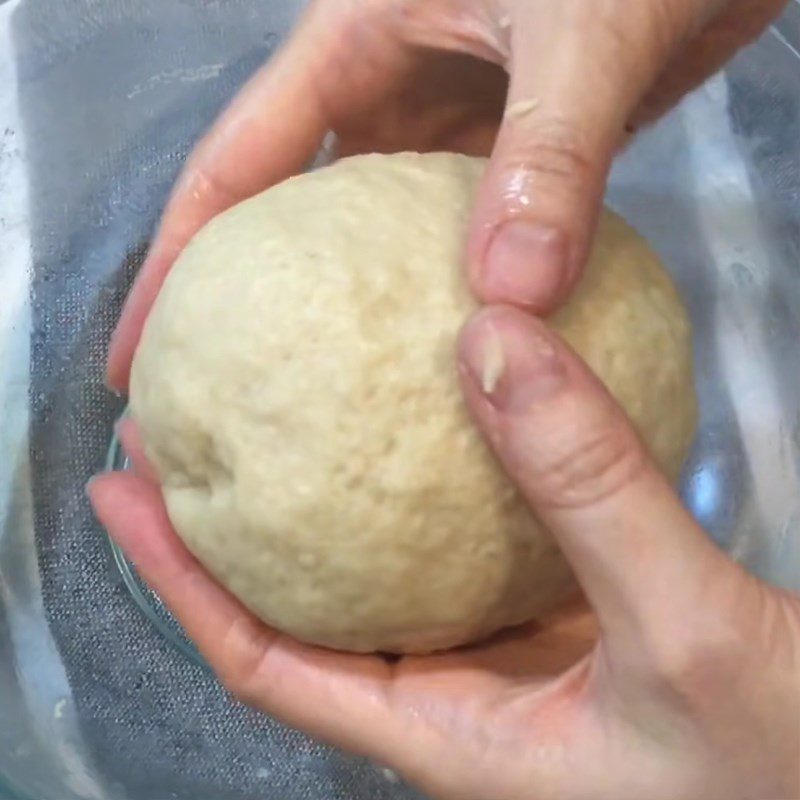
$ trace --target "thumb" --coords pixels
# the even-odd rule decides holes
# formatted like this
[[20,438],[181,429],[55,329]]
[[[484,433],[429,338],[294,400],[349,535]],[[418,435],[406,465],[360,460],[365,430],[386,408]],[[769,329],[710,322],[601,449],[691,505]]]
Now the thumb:
[[623,412],[581,359],[539,320],[515,308],[495,306],[480,311],[461,333],[459,356],[466,399],[472,414],[504,466],[541,521],[551,531],[571,565],[597,615],[601,627],[609,642],[635,650],[653,646],[655,637],[684,638],[689,620],[709,590],[709,576],[727,575],[731,564],[706,536],[686,510],[645,449]]
[[470,276],[474,293],[482,302],[522,305],[544,314],[553,310],[567,295],[578,278],[587,255],[613,154],[621,141],[628,118],[667,61],[673,48],[689,33],[688,11],[665,24],[663,7],[692,5],[651,0],[634,3],[618,0],[599,3],[567,0],[556,3],[511,3],[511,31],[510,80],[506,110],[486,172],[477,195],[471,223],[469,244]]

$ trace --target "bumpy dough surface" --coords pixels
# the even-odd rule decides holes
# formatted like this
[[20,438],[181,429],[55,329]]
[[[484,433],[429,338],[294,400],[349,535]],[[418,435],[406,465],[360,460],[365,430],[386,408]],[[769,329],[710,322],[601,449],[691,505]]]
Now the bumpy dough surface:
[[[427,651],[477,640],[502,627],[526,621],[556,603],[571,586],[571,573],[554,543],[522,503],[468,419],[459,389],[453,354],[457,332],[475,305],[466,285],[463,248],[470,203],[485,161],[451,154],[359,156],[285,182],[217,217],[194,238],[170,273],[149,318],[133,365],[131,403],[160,477],[171,521],[190,549],[218,579],[265,621],[305,641],[356,651]],[[695,412],[689,323],[672,283],[647,243],[617,216],[605,212],[585,279],[568,306],[551,321],[614,392],[667,472],[676,475],[694,431]]]

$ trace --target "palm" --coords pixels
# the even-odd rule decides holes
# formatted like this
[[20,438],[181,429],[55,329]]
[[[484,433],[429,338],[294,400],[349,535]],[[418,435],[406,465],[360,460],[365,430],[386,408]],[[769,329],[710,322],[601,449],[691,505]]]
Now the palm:
[[392,699],[397,706],[416,711],[419,703],[423,712],[436,708],[460,714],[462,709],[471,709],[471,722],[478,728],[483,727],[507,697],[527,693],[534,701],[543,690],[552,688],[556,678],[588,656],[596,641],[594,618],[582,600],[577,598],[572,604],[541,623],[531,623],[505,632],[482,644],[441,654],[402,657],[393,667],[391,674],[393,682]]
[[400,659],[395,668],[395,678],[398,685],[415,689],[440,684],[455,695],[473,694],[476,688],[489,691],[491,687],[526,684],[535,690],[588,655],[596,641],[597,633],[594,618],[582,598],[576,598],[573,602],[546,619],[509,630],[482,644],[445,653],[426,656],[411,656]]
[[[468,734],[466,727],[478,732],[498,727],[521,730],[522,725],[529,726],[531,713],[542,704],[558,705],[565,699],[567,686],[574,686],[573,678],[582,683],[586,678],[597,638],[596,620],[581,597],[576,597],[573,602],[546,619],[500,633],[485,643],[441,654],[402,657],[393,667],[391,697],[398,713],[416,712],[425,717],[428,724],[448,728],[450,733]],[[458,720],[459,731],[452,730],[453,719]],[[545,739],[549,732],[540,728],[539,733]]]
[[[594,618],[581,597],[540,624],[533,623],[505,632],[480,645],[436,655],[403,657],[390,670],[391,687],[386,690],[391,717],[400,724],[404,740],[413,742],[421,737],[446,742],[459,753],[460,763],[478,765],[471,775],[466,768],[453,775],[434,753],[430,756],[423,747],[398,762],[415,781],[437,796],[458,796],[458,785],[472,785],[476,797],[505,796],[500,788],[505,784],[511,797],[519,794],[519,787],[526,783],[526,762],[541,756],[559,766],[563,743],[569,740],[571,751],[585,762],[604,763],[604,758],[598,749],[605,749],[601,730],[593,730],[593,715],[586,701],[593,695],[589,687],[597,631]],[[497,771],[507,771],[502,780],[497,778]],[[521,749],[521,762],[512,756]]]

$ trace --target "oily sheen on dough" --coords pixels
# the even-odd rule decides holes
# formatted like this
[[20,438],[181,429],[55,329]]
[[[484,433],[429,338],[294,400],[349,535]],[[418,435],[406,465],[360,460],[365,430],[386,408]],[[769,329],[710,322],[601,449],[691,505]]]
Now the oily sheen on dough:
[[[196,235],[172,269],[148,319],[133,366],[131,405],[161,480],[170,519],[186,544],[216,578],[268,623],[305,641],[355,651],[421,652],[463,644],[534,617],[556,603],[573,584],[570,571],[554,543],[515,492],[466,415],[453,358],[457,332],[475,306],[466,284],[463,248],[470,203],[485,161],[452,154],[361,155],[289,180],[221,214]],[[671,281],[647,243],[616,215],[605,211],[586,276],[569,304],[551,323],[588,362],[623,405],[664,469],[676,476],[694,430],[695,412],[689,323]]]

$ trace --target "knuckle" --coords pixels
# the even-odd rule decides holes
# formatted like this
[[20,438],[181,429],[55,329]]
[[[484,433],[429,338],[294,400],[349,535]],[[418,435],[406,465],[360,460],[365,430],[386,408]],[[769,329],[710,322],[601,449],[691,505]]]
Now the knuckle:
[[570,28],[582,37],[583,41],[604,42],[607,46],[606,51],[621,55],[629,51],[631,45],[635,43],[636,13],[632,14],[630,9],[626,9],[626,13],[620,13],[620,0],[606,0],[600,3],[588,3],[577,0],[567,4],[567,14]]
[[[644,640],[642,649],[647,661],[649,674],[657,686],[688,707],[697,706],[719,696],[719,690],[727,690],[749,670],[764,671],[759,654],[765,652],[762,641],[764,614],[769,619],[777,607],[775,593],[770,590],[766,592],[759,582],[747,575],[742,583],[739,569],[719,574],[710,571],[702,583],[702,588],[689,604],[690,613],[672,613],[657,630],[652,631]],[[750,623],[753,616],[761,620],[754,628]],[[771,651],[770,658],[776,657],[776,651]]]
[[224,635],[221,650],[223,657],[213,666],[218,679],[225,689],[242,702],[248,705],[256,705],[262,700],[263,688],[265,683],[262,679],[265,669],[265,662],[268,656],[272,642],[272,636],[261,626],[249,617],[237,617],[231,623]]
[[652,58],[660,48],[654,52],[652,49],[662,37],[669,38],[670,23],[663,19],[667,13],[666,4],[660,0],[654,0],[649,6],[643,3],[638,13],[621,15],[617,9],[602,18],[602,32],[609,44],[608,51],[619,65],[631,66],[630,60],[634,59],[638,62],[642,56],[648,55]]
[[747,644],[734,635],[727,637],[721,633],[706,630],[702,635],[676,636],[652,649],[648,657],[649,673],[657,688],[685,707],[696,707],[718,695],[718,690],[723,687],[730,687],[742,668],[742,652]]
[[544,466],[540,479],[541,493],[546,503],[552,507],[577,509],[598,503],[616,494],[625,486],[633,482],[645,466],[646,457],[635,436],[620,426],[611,426],[593,431],[589,436],[579,439],[571,430],[561,447],[551,447],[552,456]]
[[783,668],[795,673],[800,669],[800,598],[787,590],[780,589],[764,584],[748,575],[758,608],[756,629],[748,636],[749,641],[760,643],[759,651],[767,655],[772,665],[778,668]]
[[633,4],[618,0],[605,0],[599,3],[589,3],[575,0],[568,5],[569,27],[584,41],[596,43],[593,52],[598,70],[615,79],[625,79],[631,72],[648,74],[664,65],[688,35],[692,17],[692,3],[673,0],[654,0]]
[[566,184],[575,189],[584,188],[586,184],[599,171],[587,137],[581,132],[578,124],[565,118],[551,117],[546,119],[520,119],[515,125],[517,143],[511,147],[506,155],[506,161],[514,171],[521,171],[530,179],[538,182],[543,179],[551,183]]
[[691,4],[677,3],[673,0],[652,0],[644,6],[646,14],[644,23],[641,27],[644,34],[638,41],[630,44],[634,45],[645,46],[655,55],[655,63],[663,63],[668,61],[676,49],[689,35],[690,15],[686,13]]

